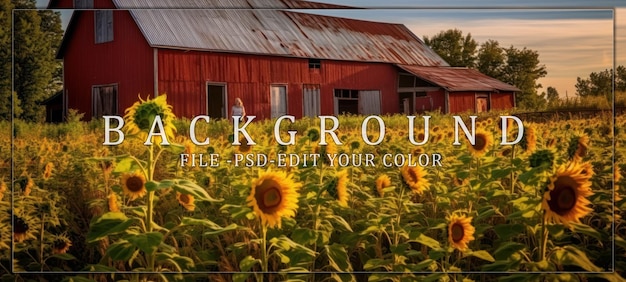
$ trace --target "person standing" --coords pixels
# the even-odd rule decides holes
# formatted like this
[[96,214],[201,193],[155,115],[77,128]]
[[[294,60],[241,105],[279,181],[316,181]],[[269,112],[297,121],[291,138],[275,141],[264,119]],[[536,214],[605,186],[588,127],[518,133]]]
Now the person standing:
[[236,98],[231,110],[231,115],[232,117],[239,116],[240,121],[243,121],[243,119],[245,116],[246,115],[245,108],[241,99],[240,98]]

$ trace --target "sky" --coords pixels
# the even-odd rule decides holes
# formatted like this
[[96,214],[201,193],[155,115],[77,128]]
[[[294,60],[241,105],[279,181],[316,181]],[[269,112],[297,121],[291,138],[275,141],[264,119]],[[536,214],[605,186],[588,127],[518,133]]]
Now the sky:
[[[577,0],[527,0],[519,5],[520,1],[490,0],[467,1],[463,0],[418,1],[414,0],[315,0],[319,2],[370,8],[365,10],[308,10],[307,12],[343,17],[403,24],[419,37],[431,36],[448,29],[460,29],[465,34],[470,33],[479,44],[489,39],[497,40],[502,47],[528,48],[538,52],[540,62],[545,65],[548,75],[539,81],[544,87],[540,92],[549,86],[555,87],[561,96],[574,97],[576,77],[586,78],[590,73],[612,68],[614,56],[616,65],[626,65],[626,51],[619,52],[626,49],[626,1],[614,0],[599,0],[595,1]],[[38,7],[45,8],[48,0],[37,0]],[[65,25],[68,21],[70,13],[65,12],[62,16]]]

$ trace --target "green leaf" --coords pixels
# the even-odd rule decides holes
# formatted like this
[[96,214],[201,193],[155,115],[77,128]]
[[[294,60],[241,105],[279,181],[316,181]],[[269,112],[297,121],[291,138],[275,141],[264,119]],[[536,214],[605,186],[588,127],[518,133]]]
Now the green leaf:
[[221,229],[223,228],[219,225],[210,220],[206,219],[199,219],[188,217],[183,217],[181,221],[181,225],[203,226],[214,230]]
[[504,282],[520,282],[535,281],[537,280],[533,278],[538,278],[539,276],[538,274],[528,273],[522,273],[518,274],[514,274],[509,276],[501,277],[497,280],[499,281]]
[[436,240],[419,232],[411,232],[410,236],[408,237],[410,238],[409,242],[416,242],[426,246],[432,249],[439,249],[441,248],[440,243]]
[[176,179],[174,180],[167,180],[172,182],[172,188],[180,193],[192,195],[196,200],[201,201],[215,202],[219,202],[223,201],[222,199],[218,200],[213,198],[208,194],[204,188],[200,186],[195,183],[185,179]]
[[128,157],[122,157],[116,164],[113,171],[115,173],[127,173],[133,171],[133,165],[135,162],[134,158]]
[[101,240],[109,235],[125,231],[129,227],[133,224],[134,220],[129,218],[124,214],[120,212],[108,212],[99,217],[95,219],[91,222],[89,232],[87,235],[87,240],[89,243]]
[[626,240],[625,240],[622,238],[618,236],[615,236],[615,245],[616,245],[626,250]]
[[524,232],[524,226],[520,224],[499,224],[501,225],[496,225],[494,226],[494,230],[495,232],[502,241],[506,241],[513,237],[518,235]]
[[220,229],[212,231],[208,231],[203,234],[205,236],[211,236],[216,235],[229,231],[236,230],[238,229],[238,225],[234,223],[231,224],[221,229]]
[[256,259],[253,257],[249,255],[240,261],[239,265],[240,271],[245,272],[251,271],[250,270],[251,268],[258,263],[258,264],[262,263],[260,259]]
[[444,277],[448,278],[446,274],[444,273],[434,273],[427,276],[422,279],[420,279],[418,280],[424,282],[441,281],[449,281],[442,277]]
[[572,228],[573,231],[579,233],[587,235],[592,237],[600,241],[604,241],[605,240],[604,236],[595,229],[585,224],[581,223],[572,222],[571,224]]
[[495,169],[491,171],[491,180],[501,179],[502,178],[510,175],[511,169],[512,168],[507,168],[505,169]]
[[590,261],[586,254],[573,246],[566,246],[555,251],[555,255],[559,263],[563,265],[571,265],[578,266],[585,270],[593,272],[599,272],[603,269],[595,265]]
[[50,258],[55,258],[67,261],[70,260],[75,260],[76,258],[72,255],[68,253],[64,253],[62,254],[55,254],[49,257]]
[[495,260],[487,251],[481,250],[480,251],[476,251],[470,252],[466,255],[471,256],[473,256],[481,259],[487,261],[491,262],[495,262]]
[[511,255],[519,251],[524,249],[526,246],[523,244],[512,242],[505,242],[499,246],[495,251],[493,255],[498,260],[504,260],[508,259]]
[[329,259],[329,264],[337,271],[343,272],[344,271],[352,271],[352,267],[349,262],[349,258],[346,250],[343,245],[336,244],[331,245],[325,245],[325,249]]
[[121,240],[112,244],[107,248],[106,253],[112,260],[121,261],[126,261],[130,259],[133,254],[136,250],[136,247],[129,242],[125,240]]
[[363,269],[366,270],[373,270],[380,269],[384,270],[388,268],[392,262],[392,260],[388,259],[370,259],[364,264]]
[[70,277],[66,277],[61,281],[66,282],[95,282],[95,280],[80,276],[68,276]]
[[142,251],[147,254],[151,254],[155,252],[161,243],[163,239],[163,234],[159,232],[149,232],[147,233],[143,233],[135,235],[127,236],[124,238],[132,244],[137,247]]
[[315,231],[310,229],[297,229],[292,232],[291,238],[296,242],[302,244],[314,244],[317,239],[317,237]]

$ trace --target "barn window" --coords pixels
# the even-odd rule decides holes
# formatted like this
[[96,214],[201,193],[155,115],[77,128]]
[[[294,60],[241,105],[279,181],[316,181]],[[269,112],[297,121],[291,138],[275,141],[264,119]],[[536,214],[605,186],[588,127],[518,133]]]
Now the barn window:
[[316,117],[321,114],[320,103],[320,84],[303,84],[303,116],[308,117]]
[[321,67],[321,60],[319,59],[309,59],[309,65],[308,63],[309,69],[320,69]]
[[335,89],[334,93],[335,107],[335,114],[361,114],[365,115],[380,114],[380,90],[357,90],[339,89]]
[[95,12],[95,43],[103,43],[113,41],[113,10],[100,10]]
[[271,117],[273,118],[282,116],[287,114],[286,87],[285,85],[272,85],[271,88],[270,98],[271,104]]
[[105,115],[117,115],[117,107],[118,109],[117,100],[117,96],[118,91],[116,83],[111,85],[92,86],[92,116],[98,118],[99,118]]
[[475,104],[476,102],[475,108],[476,106],[476,112],[478,113],[482,112],[486,112],[490,110],[489,95],[487,94],[476,94],[476,99]]
[[74,8],[77,9],[93,9],[93,0],[74,0]]

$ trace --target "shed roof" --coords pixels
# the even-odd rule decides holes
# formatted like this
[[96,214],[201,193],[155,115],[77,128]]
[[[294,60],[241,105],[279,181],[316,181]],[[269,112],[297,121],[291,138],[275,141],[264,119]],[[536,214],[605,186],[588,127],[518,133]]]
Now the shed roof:
[[434,84],[438,85],[451,92],[462,91],[505,91],[520,92],[521,90],[513,86],[481,73],[475,69],[454,67],[428,67],[412,65],[397,65],[402,69],[422,79]]
[[349,6],[298,0],[162,0],[158,1],[150,0],[112,0],[115,5],[118,9],[208,9],[206,8],[215,9],[337,9],[354,8]]

